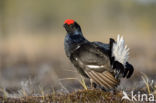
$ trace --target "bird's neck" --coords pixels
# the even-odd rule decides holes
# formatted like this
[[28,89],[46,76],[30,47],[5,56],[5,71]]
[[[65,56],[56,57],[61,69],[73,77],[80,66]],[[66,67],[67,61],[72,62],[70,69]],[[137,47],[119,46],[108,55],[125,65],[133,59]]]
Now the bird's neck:
[[[75,29],[73,32],[68,33],[70,32],[67,32],[66,38],[69,39],[70,42],[72,42],[72,44],[78,44],[85,41],[86,40],[83,35],[80,28]],[[71,45],[71,44],[70,43],[70,45]]]
[[72,34],[72,35],[67,33],[67,35],[66,35],[64,43],[65,49],[67,56],[70,56],[71,53],[82,44],[82,43],[87,42],[87,41],[82,34],[81,32],[81,34],[77,34],[76,32],[76,34]]

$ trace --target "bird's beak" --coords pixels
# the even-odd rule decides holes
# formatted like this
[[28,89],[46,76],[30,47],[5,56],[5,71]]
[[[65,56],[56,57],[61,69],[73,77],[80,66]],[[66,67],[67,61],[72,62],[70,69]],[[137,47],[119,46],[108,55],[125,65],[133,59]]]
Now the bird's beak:
[[66,28],[67,26],[67,24],[63,24],[63,27]]

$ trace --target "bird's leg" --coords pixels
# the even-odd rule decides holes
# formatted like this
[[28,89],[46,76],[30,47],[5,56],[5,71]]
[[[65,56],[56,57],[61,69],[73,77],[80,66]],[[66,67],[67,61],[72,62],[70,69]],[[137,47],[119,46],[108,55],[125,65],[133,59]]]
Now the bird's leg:
[[93,80],[91,79],[90,78],[91,88],[93,88]]
[[96,88],[97,86],[97,84],[93,82],[93,87]]
[[90,79],[91,87],[92,89],[96,88],[97,84],[96,86],[96,82],[95,84],[92,79]]

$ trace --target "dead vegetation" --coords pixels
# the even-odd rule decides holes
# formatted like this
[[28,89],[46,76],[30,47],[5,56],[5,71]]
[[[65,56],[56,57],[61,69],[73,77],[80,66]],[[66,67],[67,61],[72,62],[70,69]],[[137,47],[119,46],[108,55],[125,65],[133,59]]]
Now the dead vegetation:
[[[22,102],[35,103],[44,102],[46,103],[51,102],[68,103],[74,102],[78,103],[82,102],[86,102],[99,103],[104,103],[102,102],[108,103],[112,102],[113,103],[117,103],[121,102],[122,93],[120,92],[118,92],[114,95],[113,93],[107,92],[102,92],[104,91],[93,89],[95,90],[79,90],[76,92],[75,92],[68,94],[53,94],[45,96],[41,96],[35,97],[36,96],[31,97],[15,98],[17,99],[13,98],[2,98],[1,96],[0,101],[7,102],[7,103],[9,102],[13,103],[14,102]],[[125,102],[124,102],[122,103],[127,103]]]
[[[84,89],[80,89],[70,93],[56,92],[54,89],[50,94],[46,94],[45,95],[44,90],[40,89],[41,91],[41,92],[37,97],[37,95],[32,93],[30,97],[30,94],[26,94],[31,92],[30,88],[28,87],[29,81],[26,81],[28,82],[22,84],[23,87],[22,88],[18,93],[11,96],[5,91],[1,91],[5,94],[2,96],[0,96],[0,101],[4,103],[49,103],[53,102],[60,103],[131,103],[132,101],[127,100],[123,99],[122,101],[123,93],[124,90],[120,90],[105,92],[107,91],[103,91],[100,89],[89,89],[86,84],[84,79],[82,77],[81,80],[80,80],[73,78],[65,78],[70,80],[73,79],[78,80],[81,85]],[[142,78],[144,82],[144,87],[136,88],[133,90],[129,90],[125,91],[131,93],[129,92],[133,91],[137,93],[139,91],[140,94],[146,93],[147,94],[154,94],[152,95],[156,96],[156,84],[147,77],[147,75],[143,74],[142,73]],[[133,101],[133,103],[138,103],[138,101]],[[145,103],[147,102],[142,102]]]
[[[19,98],[10,98],[0,97],[0,101],[4,103],[49,103],[53,102],[62,103],[131,103],[132,101],[125,100],[121,100],[122,96],[123,96],[122,91],[116,91],[115,93],[111,92],[106,92],[96,89],[89,89],[87,90],[78,90],[78,91],[67,94],[63,94],[61,93],[57,94],[53,93],[49,95],[37,96],[30,96]],[[144,103],[146,103],[145,101]]]

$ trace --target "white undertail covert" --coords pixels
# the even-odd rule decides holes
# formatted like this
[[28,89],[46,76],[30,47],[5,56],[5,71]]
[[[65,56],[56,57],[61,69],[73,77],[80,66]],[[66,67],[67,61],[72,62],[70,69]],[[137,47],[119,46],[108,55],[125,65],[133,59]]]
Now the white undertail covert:
[[112,56],[114,56],[116,61],[118,61],[124,65],[124,67],[127,61],[128,61],[129,53],[129,48],[128,48],[126,44],[125,46],[124,40],[122,35],[121,38],[119,34],[117,37],[117,39],[116,43],[113,43],[113,47]]

